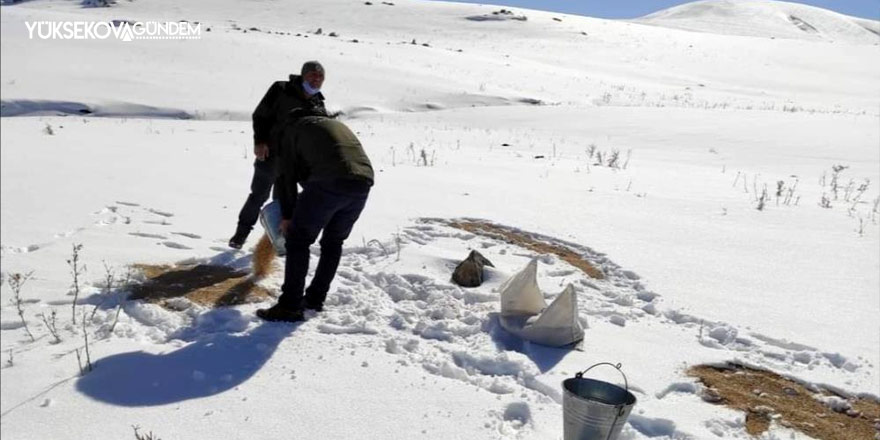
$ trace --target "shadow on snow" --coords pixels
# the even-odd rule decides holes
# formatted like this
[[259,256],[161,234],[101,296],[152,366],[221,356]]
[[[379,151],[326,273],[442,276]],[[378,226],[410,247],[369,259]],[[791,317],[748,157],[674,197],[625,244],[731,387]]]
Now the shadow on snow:
[[[281,341],[296,330],[300,324],[272,323],[264,323],[246,333],[240,334],[221,332],[209,334],[199,334],[195,341],[181,348],[167,353],[153,354],[140,351],[116,354],[98,360],[95,364],[95,369],[79,379],[76,384],[77,390],[96,400],[115,405],[132,407],[162,405],[215,395],[229,390],[247,381],[262,368],[278,347]],[[222,312],[228,315],[230,310]]]
[[572,347],[568,346],[564,347],[552,347],[530,342],[525,340],[518,336],[510,333],[501,326],[498,313],[491,313],[488,321],[484,329],[491,337],[496,346],[500,350],[515,351],[524,354],[537,366],[541,373],[546,373],[552,369],[567,355],[571,352]]

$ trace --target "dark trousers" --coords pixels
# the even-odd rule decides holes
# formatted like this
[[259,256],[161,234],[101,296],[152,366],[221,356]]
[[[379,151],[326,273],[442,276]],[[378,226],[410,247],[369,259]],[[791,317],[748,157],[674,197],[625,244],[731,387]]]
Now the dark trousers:
[[349,180],[307,183],[298,196],[291,224],[287,232],[285,276],[279,303],[287,308],[299,308],[304,294],[305,279],[309,268],[310,248],[323,229],[323,234],[320,242],[321,254],[315,274],[306,292],[306,300],[313,305],[323,304],[337,270],[341,257],[343,243],[347,238],[365,206],[369,192],[369,186],[366,182]]
[[276,184],[276,160],[271,156],[264,161],[256,160],[254,164],[254,173],[251,185],[251,191],[245,203],[240,212],[239,216],[237,233],[249,233],[257,221],[261,208],[268,199],[274,184],[275,188],[273,198],[277,198],[278,189],[279,185]]

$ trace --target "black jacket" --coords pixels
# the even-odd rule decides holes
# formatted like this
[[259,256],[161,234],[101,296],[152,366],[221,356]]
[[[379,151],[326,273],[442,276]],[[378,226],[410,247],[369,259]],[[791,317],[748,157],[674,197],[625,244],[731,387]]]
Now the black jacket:
[[327,112],[324,106],[324,97],[320,92],[307,99],[303,91],[301,75],[290,75],[288,81],[277,81],[272,84],[252,114],[254,138],[254,143],[266,143],[270,149],[270,157],[277,153],[278,138],[287,121],[289,113],[297,108],[310,109],[318,109],[323,112]]
[[281,199],[283,217],[288,219],[292,217],[296,202],[297,184],[319,181],[350,181],[367,188],[374,183],[374,173],[370,161],[357,137],[344,123],[328,117],[318,116],[304,116],[284,128],[280,141],[281,157],[280,172],[284,177],[284,195]]

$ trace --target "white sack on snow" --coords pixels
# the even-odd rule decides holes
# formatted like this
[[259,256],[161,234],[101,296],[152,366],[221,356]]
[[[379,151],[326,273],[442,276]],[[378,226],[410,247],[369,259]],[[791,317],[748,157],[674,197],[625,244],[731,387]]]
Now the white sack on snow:
[[569,284],[563,292],[559,294],[549,307],[544,308],[546,303],[537,285],[536,277],[537,271],[537,260],[532,260],[529,265],[502,285],[500,325],[507,331],[527,340],[545,345],[558,347],[575,343],[584,339],[584,329],[578,318],[577,297],[573,286]]
[[546,307],[546,303],[542,294],[537,284],[537,259],[533,259],[525,268],[503,283],[500,288],[501,294],[501,315],[506,316],[535,315],[539,313]]

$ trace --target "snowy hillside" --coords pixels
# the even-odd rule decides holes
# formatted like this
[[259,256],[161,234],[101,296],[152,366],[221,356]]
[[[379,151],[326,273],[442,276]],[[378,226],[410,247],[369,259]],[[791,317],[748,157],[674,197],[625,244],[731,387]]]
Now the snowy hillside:
[[855,44],[880,44],[880,22],[848,16],[812,6],[789,2],[758,0],[704,0],[685,4],[657,12],[635,20],[634,22],[685,30],[729,35],[839,42]]
[[[623,432],[622,440],[750,438],[751,420],[742,410],[710,403],[712,391],[688,374],[695,365],[733,362],[773,371],[806,387],[798,393],[821,406],[809,425],[839,417],[873,428],[872,413],[858,402],[877,402],[880,384],[880,55],[865,22],[818,9],[780,2],[698,2],[635,21],[617,21],[494,6],[420,1],[303,0],[294,2],[222,0],[134,0],[106,8],[83,8],[77,0],[34,0],[0,6],[0,265],[0,351],[0,434],[4,439],[133,438],[132,424],[163,439],[562,439],[561,381],[598,362],[621,363],[638,402]],[[376,185],[348,243],[325,310],[299,325],[266,324],[253,315],[281,289],[282,264],[262,281],[248,278],[260,226],[240,252],[226,248],[253,173],[251,111],[273,81],[284,79],[311,58],[327,67],[326,101],[359,136],[376,170]],[[499,327],[499,286],[534,258],[539,260],[538,283],[548,301],[573,284],[581,320],[587,323],[583,350],[550,348],[522,341]],[[30,39],[26,22],[187,20],[201,25],[201,39],[181,41],[87,41]],[[474,248],[493,262],[483,287],[461,288],[450,281],[451,269]],[[807,439],[804,426],[776,417],[761,439]],[[536,247],[461,227],[463,218],[540,243]],[[76,244],[85,268],[76,300],[69,261]],[[548,248],[562,246],[603,274],[596,278]],[[86,335],[95,370],[79,375]],[[16,303],[12,280],[33,270]],[[596,372],[598,378],[618,383],[614,370]],[[785,16],[796,17],[817,31],[803,31]],[[105,265],[117,276],[108,287]]]

